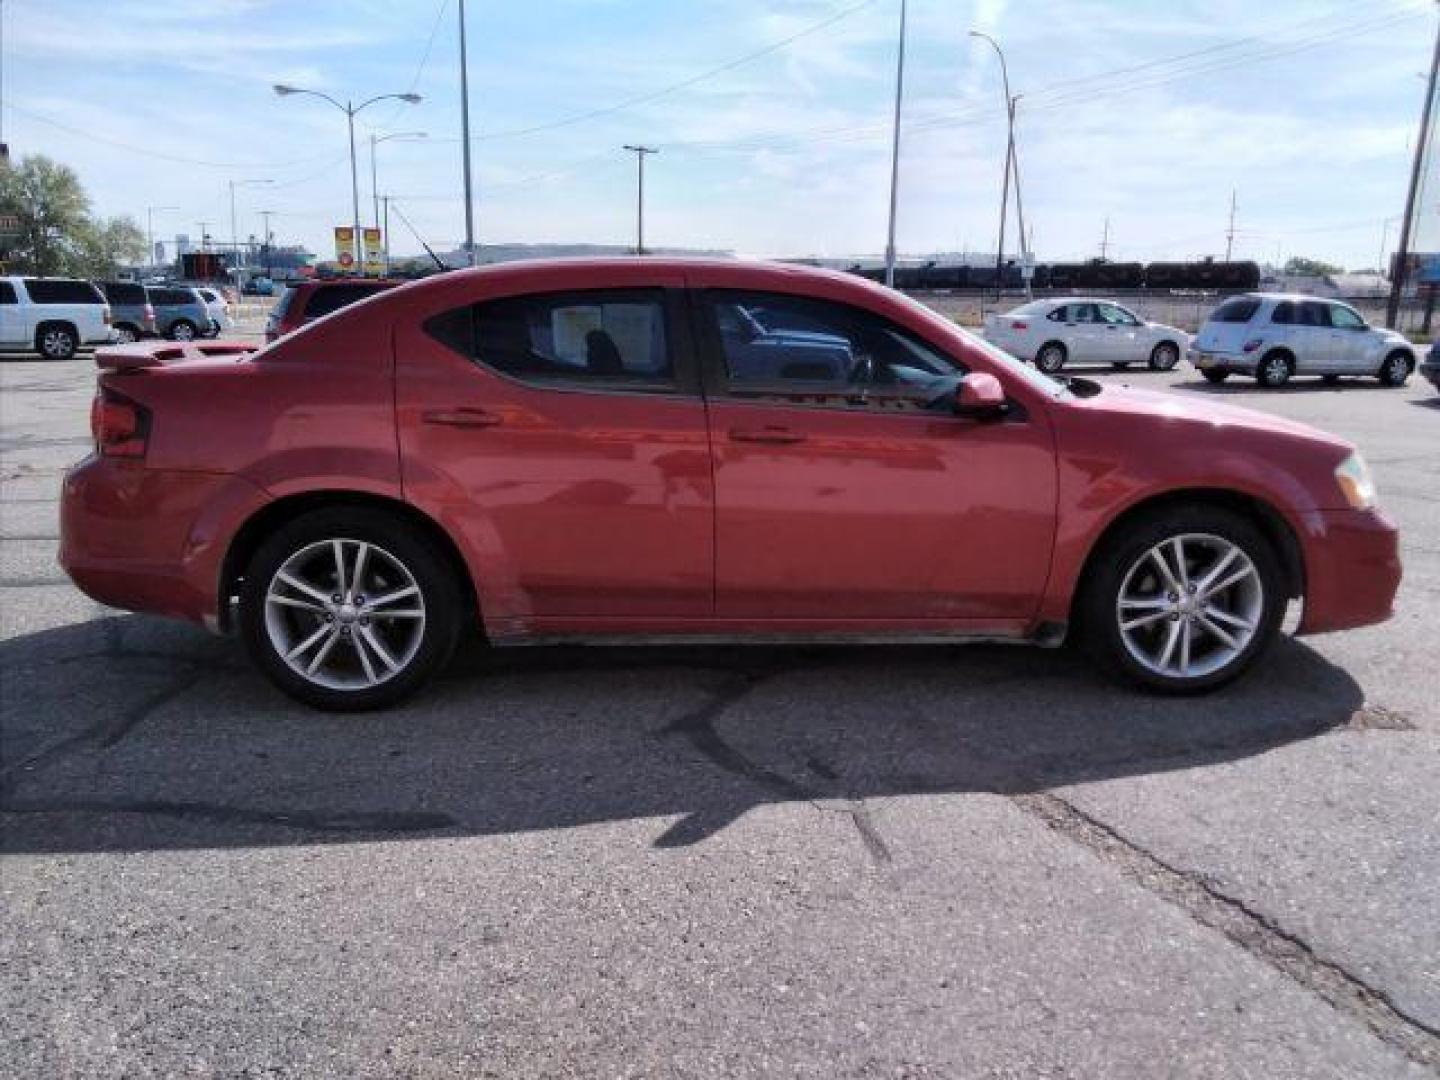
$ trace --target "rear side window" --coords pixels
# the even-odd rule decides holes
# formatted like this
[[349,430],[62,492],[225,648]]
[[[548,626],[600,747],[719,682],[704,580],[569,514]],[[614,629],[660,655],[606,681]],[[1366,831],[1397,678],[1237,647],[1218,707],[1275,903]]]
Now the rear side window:
[[1299,304],[1299,323],[1306,326],[1321,327],[1330,327],[1330,321],[1328,304],[1307,301]]
[[547,294],[500,299],[446,313],[427,321],[426,330],[436,339],[488,367],[513,378],[547,384],[621,383],[636,389],[670,389],[676,384],[668,341],[663,290],[655,289],[621,289]]
[[371,286],[341,284],[319,287],[312,292],[303,313],[306,320],[318,318],[374,295],[381,290]]
[[1241,324],[1249,322],[1261,306],[1261,302],[1258,298],[1250,297],[1239,297],[1227,301],[1217,308],[1210,318],[1212,322]]
[[1284,301],[1276,305],[1271,316],[1271,324],[1288,325],[1295,323],[1295,305],[1289,301]]
[[17,296],[14,288],[12,284],[8,282],[0,282],[0,304],[13,305],[17,303]]
[[143,286],[131,283],[104,283],[100,287],[106,298],[112,305],[144,305],[147,301],[145,290]]
[[166,288],[162,287],[149,289],[149,294],[152,304],[160,306],[173,306],[188,305],[196,303],[195,297],[189,290],[174,288]]
[[104,298],[97,288],[88,282],[62,279],[38,279],[26,278],[24,283],[32,301],[37,304],[74,304],[95,305],[104,303]]

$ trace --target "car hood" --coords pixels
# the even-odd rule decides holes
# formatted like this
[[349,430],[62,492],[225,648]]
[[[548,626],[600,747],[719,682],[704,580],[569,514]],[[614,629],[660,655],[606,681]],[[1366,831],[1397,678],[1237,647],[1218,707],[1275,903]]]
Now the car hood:
[[1309,442],[1334,449],[1343,455],[1353,449],[1350,443],[1332,434],[1293,420],[1196,395],[1161,392],[1106,384],[1099,393],[1080,399],[1079,404],[1087,410],[1109,414],[1116,422],[1146,419],[1158,424],[1209,430],[1216,437],[1222,439],[1228,434],[1267,435]]

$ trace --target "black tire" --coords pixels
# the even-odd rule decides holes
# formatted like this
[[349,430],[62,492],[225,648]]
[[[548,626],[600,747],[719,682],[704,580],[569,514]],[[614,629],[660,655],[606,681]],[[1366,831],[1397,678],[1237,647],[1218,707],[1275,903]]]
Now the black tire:
[[78,350],[79,345],[78,334],[74,327],[67,323],[42,323],[37,327],[35,341],[35,350],[46,359],[61,361],[72,359]]
[[[462,588],[446,559],[428,538],[408,524],[387,513],[367,508],[336,507],[309,512],[282,526],[260,545],[246,568],[240,595],[240,630],[253,661],[280,690],[304,704],[330,711],[355,712],[392,706],[417,692],[450,661],[458,640],[462,622]],[[274,644],[267,623],[266,596],[275,574],[292,556],[313,544],[335,539],[366,542],[402,564],[418,585],[424,613],[419,644],[411,658],[379,685],[343,689],[320,685],[292,669]]]
[[1162,341],[1153,348],[1148,361],[1150,368],[1157,371],[1171,371],[1178,365],[1180,358],[1180,349],[1174,342]]
[[1388,354],[1377,373],[1377,377],[1382,385],[1389,387],[1401,387],[1407,382],[1413,369],[1413,359],[1406,353],[1400,349]]
[[1051,341],[1044,344],[1038,351],[1034,361],[1036,368],[1047,374],[1053,374],[1060,371],[1067,361],[1068,353],[1063,343],[1056,341]]
[[[1203,505],[1170,507],[1136,518],[1105,539],[1091,558],[1077,606],[1082,643],[1105,672],[1159,693],[1181,695],[1208,692],[1235,680],[1254,664],[1276,640],[1288,604],[1281,562],[1268,538],[1250,519],[1225,508]],[[1251,641],[1219,669],[1193,678],[1158,673],[1139,662],[1125,643],[1118,619],[1119,594],[1132,568],[1150,549],[1175,537],[1198,534],[1218,537],[1240,548],[1253,564],[1262,594],[1262,606]]]
[[140,340],[140,333],[137,328],[129,324],[117,324],[116,329],[118,342],[122,344],[134,343]]
[[177,341],[193,341],[200,335],[194,323],[184,319],[180,319],[171,324],[166,333],[169,339]]
[[1322,382],[1326,385],[1337,385],[1340,381],[1340,376],[1335,374],[1329,374],[1322,376]]
[[1200,373],[1207,382],[1213,385],[1218,385],[1226,381],[1231,373],[1229,370],[1217,368],[1201,369]]
[[1270,353],[1261,359],[1256,370],[1256,382],[1267,388],[1278,388],[1286,384],[1294,373],[1294,359],[1287,353],[1278,350]]
[[1127,370],[1130,366],[1130,362],[1126,361],[1113,361],[1111,364],[1112,369],[1119,371]]

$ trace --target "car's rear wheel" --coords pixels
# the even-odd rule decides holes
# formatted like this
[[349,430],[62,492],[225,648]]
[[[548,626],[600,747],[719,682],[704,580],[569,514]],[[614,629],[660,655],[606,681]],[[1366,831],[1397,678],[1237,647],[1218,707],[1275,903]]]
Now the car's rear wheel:
[[1217,385],[1223,383],[1231,374],[1229,370],[1213,368],[1201,369],[1201,376],[1209,383]]
[[139,333],[133,326],[123,324],[116,326],[117,341],[124,344],[133,343],[139,340]]
[[1287,601],[1281,564],[1269,540],[1250,520],[1223,508],[1201,507],[1169,509],[1141,519],[1111,539],[1093,561],[1082,602],[1082,628],[1088,646],[1105,668],[1153,690],[1170,693],[1192,693],[1213,689],[1240,676],[1276,639]]
[[67,324],[57,323],[50,323],[39,326],[36,335],[36,349],[45,358],[53,360],[70,360],[78,350],[78,338],[75,330]]
[[273,682],[289,695],[309,705],[336,711],[356,711],[391,705],[413,694],[448,662],[459,636],[461,591],[444,557],[415,529],[387,514],[367,509],[338,508],[312,512],[292,521],[262,543],[247,568],[241,594],[241,628],[251,655]]
[[1161,342],[1154,347],[1149,358],[1149,365],[1152,370],[1167,371],[1173,370],[1179,362],[1180,356],[1178,346],[1170,342]]
[[186,320],[177,320],[169,329],[168,335],[172,340],[181,341],[193,341],[197,336],[197,329],[194,324]]
[[1377,374],[1379,380],[1384,386],[1395,387],[1403,386],[1407,382],[1412,370],[1412,363],[1409,355],[1401,351],[1397,351],[1388,355],[1383,362]]
[[1059,342],[1049,342],[1041,347],[1036,356],[1035,365],[1039,370],[1048,374],[1056,373],[1062,369],[1067,359],[1067,352],[1065,346]]
[[1288,354],[1277,351],[1267,355],[1261,360],[1256,372],[1257,383],[1268,388],[1278,388],[1288,382],[1294,371],[1294,362]]

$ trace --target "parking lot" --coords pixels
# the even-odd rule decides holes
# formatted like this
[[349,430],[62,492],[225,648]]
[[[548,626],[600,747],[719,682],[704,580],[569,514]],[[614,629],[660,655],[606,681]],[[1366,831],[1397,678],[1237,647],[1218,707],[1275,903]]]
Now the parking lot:
[[1401,523],[1406,576],[1394,620],[1374,629],[1283,643],[1254,677],[1209,698],[1161,700],[1104,682],[1075,653],[994,647],[467,650],[440,686],[397,711],[348,717],[306,711],[282,697],[248,666],[238,644],[181,624],[103,609],[74,590],[54,562],[61,471],[85,453],[93,364],[85,354],[71,362],[0,361],[0,745],[3,1065],[5,1075],[808,1076],[1421,1076],[1440,1071],[1440,719],[1432,670],[1440,621],[1440,395],[1417,377],[1404,389],[1307,381],[1266,393],[1246,379],[1211,388],[1189,369],[1096,376],[1253,406],[1324,427],[1359,443],[1376,473],[1382,505]]

